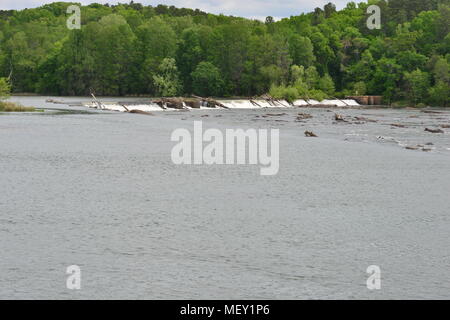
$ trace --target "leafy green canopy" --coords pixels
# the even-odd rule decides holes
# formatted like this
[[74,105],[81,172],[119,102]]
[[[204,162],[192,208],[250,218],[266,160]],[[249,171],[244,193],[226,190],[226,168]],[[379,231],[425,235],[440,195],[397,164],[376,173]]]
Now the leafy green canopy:
[[0,101],[5,99],[9,97],[10,93],[10,86],[6,78],[0,78]]
[[331,3],[308,14],[302,14],[276,22],[269,16],[265,22],[211,14],[196,10],[163,6],[151,7],[136,3],[113,5],[92,4],[81,8],[82,30],[69,30],[66,26],[68,3],[58,2],[37,8],[18,11],[0,11],[0,77],[9,78],[14,92],[32,92],[44,94],[83,95],[95,90],[98,95],[125,95],[129,94],[170,95],[189,94],[231,96],[252,96],[270,92],[274,95],[292,100],[299,97],[314,98],[360,94],[383,95],[388,102],[404,100],[414,104],[425,103],[448,105],[450,82],[450,0],[369,0],[370,4],[380,5],[382,17],[381,30],[369,30],[366,24],[368,3],[350,3],[340,11]]

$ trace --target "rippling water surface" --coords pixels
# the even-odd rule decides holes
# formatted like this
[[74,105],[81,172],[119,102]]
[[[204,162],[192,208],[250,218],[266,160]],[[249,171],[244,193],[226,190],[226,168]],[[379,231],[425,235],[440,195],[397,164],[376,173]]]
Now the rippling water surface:
[[[268,110],[216,110],[156,112],[151,116],[96,111],[46,103],[43,97],[15,97],[24,104],[56,109],[34,114],[1,114],[0,120],[0,298],[107,298],[283,299],[356,298],[381,299],[450,298],[450,129],[444,129],[444,134],[426,133],[425,128],[436,128],[450,124],[450,111],[427,113],[416,110],[343,110],[310,109]],[[192,129],[194,120],[203,120],[204,127],[229,128],[280,128],[280,173],[274,177],[260,176],[258,166],[175,166],[170,159],[171,148],[170,135],[175,128]],[[78,264],[82,271],[82,288],[78,291],[66,290],[66,266]],[[366,287],[366,267],[377,264],[382,269],[382,289],[370,292]],[[301,122],[295,121],[299,112],[312,114],[314,118]],[[350,123],[334,123],[334,112],[342,114]],[[304,138],[304,130],[313,130],[320,138]],[[364,117],[378,122],[356,121],[355,117]],[[406,150],[404,146],[418,146],[419,150]],[[67,102],[82,98],[66,98]]]

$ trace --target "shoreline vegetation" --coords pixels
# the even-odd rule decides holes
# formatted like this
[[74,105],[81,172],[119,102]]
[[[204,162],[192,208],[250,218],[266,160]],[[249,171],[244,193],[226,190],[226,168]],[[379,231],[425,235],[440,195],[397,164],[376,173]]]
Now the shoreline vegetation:
[[21,104],[5,101],[0,101],[0,112],[34,112],[38,111],[36,108],[32,107],[26,107],[21,105]]
[[276,21],[270,16],[263,21],[238,17],[210,14],[203,11],[162,5],[148,6],[137,3],[111,5],[93,4],[81,7],[82,24],[80,29],[68,30],[66,22],[69,3],[57,2],[32,9],[0,11],[0,77],[9,78],[13,93],[26,92],[49,96],[86,96],[92,91],[98,96],[163,96],[172,97],[196,95],[206,97],[259,97],[267,94],[274,98],[291,102],[302,98],[320,100],[366,95],[383,97],[384,105],[422,107],[429,106],[450,107],[450,0],[372,0],[370,4],[379,6],[382,13],[381,29],[370,30],[367,26],[369,2],[350,2],[340,11],[332,2],[309,13],[293,12],[291,17]]
[[38,111],[33,107],[27,107],[23,106],[20,104],[5,100],[9,98],[11,90],[9,79],[4,78],[0,78],[0,112],[33,112]]

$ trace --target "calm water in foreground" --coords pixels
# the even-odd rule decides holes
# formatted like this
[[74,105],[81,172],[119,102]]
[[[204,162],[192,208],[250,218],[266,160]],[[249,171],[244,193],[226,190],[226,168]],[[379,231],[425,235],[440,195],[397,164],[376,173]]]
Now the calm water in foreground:
[[[362,116],[379,121],[362,124],[333,124],[333,113],[324,109],[293,109],[289,110],[217,110],[156,112],[152,116],[93,111],[89,113],[57,111],[31,114],[0,114],[0,298],[175,299],[181,298],[216,299],[285,299],[358,298],[383,299],[450,298],[450,128],[443,134],[426,133],[423,128],[450,124],[450,111],[429,114],[414,110],[338,110],[346,117]],[[192,129],[194,120],[203,120],[204,127],[227,128],[280,128],[280,173],[274,177],[259,176],[259,166],[175,166],[171,160],[171,132],[177,128]],[[82,271],[82,288],[78,292],[66,289],[66,266],[78,264]],[[382,289],[370,292],[366,287],[366,267],[377,264],[382,269]],[[47,104],[44,97],[18,98],[12,100],[39,107],[87,111],[86,108]],[[405,145],[430,144],[431,152],[404,150]],[[313,118],[304,122],[294,122],[298,112],[313,114]],[[304,138],[304,130],[313,130],[320,138]],[[268,113],[286,113],[278,116],[264,116]],[[390,126],[405,123],[405,128]],[[82,98],[66,98],[68,102]]]

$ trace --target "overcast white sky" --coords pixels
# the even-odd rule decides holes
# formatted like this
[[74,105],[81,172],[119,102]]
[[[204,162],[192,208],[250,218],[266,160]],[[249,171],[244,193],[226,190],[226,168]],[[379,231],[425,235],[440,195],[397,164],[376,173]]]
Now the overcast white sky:
[[[322,7],[331,0],[140,0],[134,1],[147,5],[152,5],[163,4],[195,9],[197,8],[207,12],[218,14],[222,13],[228,15],[258,18],[269,16],[278,17],[288,17],[294,15],[298,15],[303,12],[310,12],[316,7]],[[55,2],[55,0],[0,0],[0,10],[31,8],[38,7],[44,4]],[[108,3],[113,4],[119,2],[126,3],[130,0],[124,0],[120,1],[114,0],[79,0],[74,2],[85,4],[96,2],[99,3]],[[334,2],[339,10],[352,0],[334,0],[330,2]],[[363,2],[361,0],[354,2]]]

